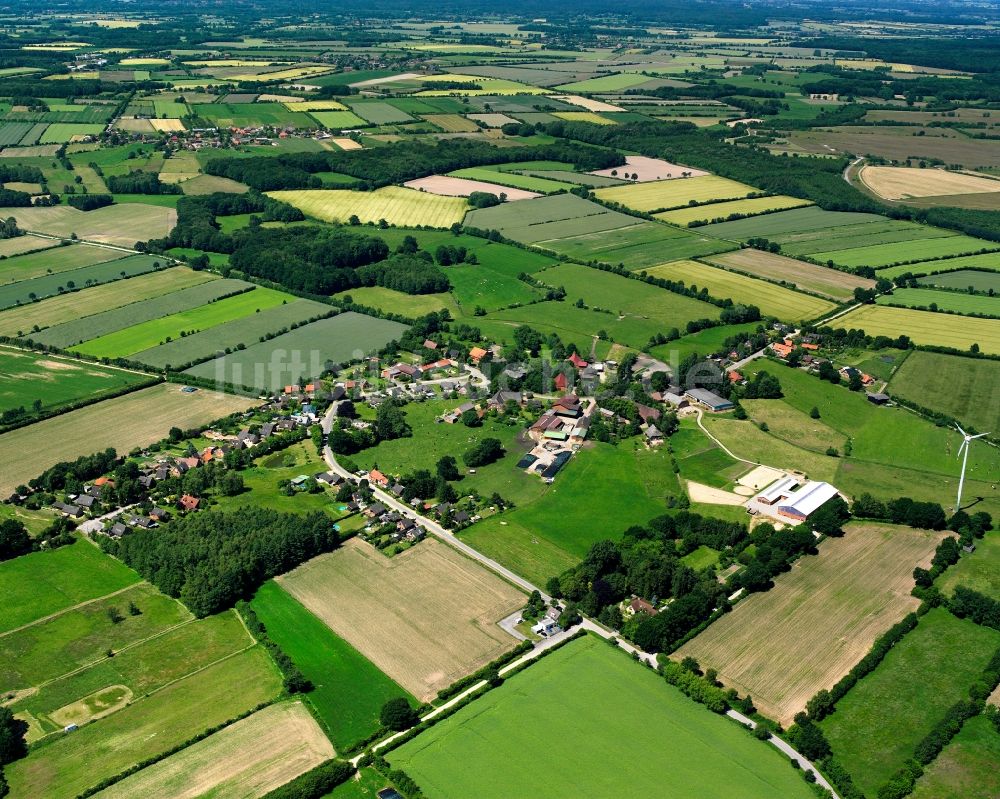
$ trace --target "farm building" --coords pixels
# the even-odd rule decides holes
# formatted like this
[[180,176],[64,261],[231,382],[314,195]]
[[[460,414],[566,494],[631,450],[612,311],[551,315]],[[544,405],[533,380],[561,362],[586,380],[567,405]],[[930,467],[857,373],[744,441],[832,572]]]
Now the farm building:
[[715,412],[730,410],[734,407],[732,402],[706,389],[698,388],[687,390],[684,396],[690,401],[706,407],[710,410]]
[[816,481],[807,481],[803,484],[798,477],[786,476],[773,483],[755,496],[749,502],[747,506],[774,517],[799,522],[806,521],[818,508],[839,494],[836,488],[829,483]]

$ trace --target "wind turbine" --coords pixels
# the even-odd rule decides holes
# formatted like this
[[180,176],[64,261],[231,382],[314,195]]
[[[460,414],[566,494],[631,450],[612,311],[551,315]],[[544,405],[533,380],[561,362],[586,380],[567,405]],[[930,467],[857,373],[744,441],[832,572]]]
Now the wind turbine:
[[971,435],[967,433],[956,423],[955,427],[963,437],[963,441],[959,448],[957,455],[962,457],[964,452],[961,473],[955,510],[956,514],[961,508],[961,501],[970,442],[976,439],[989,435],[989,433],[983,433],[976,435]]

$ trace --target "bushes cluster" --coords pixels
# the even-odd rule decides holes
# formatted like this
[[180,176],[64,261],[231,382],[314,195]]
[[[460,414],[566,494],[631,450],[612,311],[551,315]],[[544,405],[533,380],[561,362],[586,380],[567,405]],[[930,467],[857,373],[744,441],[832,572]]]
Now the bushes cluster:
[[335,788],[351,779],[356,770],[349,762],[341,760],[331,760],[319,765],[289,782],[265,794],[263,799],[319,799],[327,795]]
[[247,628],[253,637],[257,639],[269,653],[281,672],[283,679],[283,686],[288,693],[306,693],[312,690],[314,686],[302,673],[287,654],[270,638],[268,630],[249,603],[244,600],[236,602],[236,609],[241,616]]
[[157,173],[139,170],[132,170],[126,175],[110,175],[105,177],[105,182],[111,192],[123,194],[165,195],[170,194],[183,194],[180,185],[162,182]]
[[730,694],[724,689],[719,687],[705,677],[688,668],[682,663],[675,662],[661,656],[659,667],[660,672],[668,683],[680,689],[685,695],[716,713],[725,713],[730,707]]
[[114,197],[109,194],[85,194],[83,195],[67,195],[67,202],[71,207],[84,212],[93,210],[114,204]]

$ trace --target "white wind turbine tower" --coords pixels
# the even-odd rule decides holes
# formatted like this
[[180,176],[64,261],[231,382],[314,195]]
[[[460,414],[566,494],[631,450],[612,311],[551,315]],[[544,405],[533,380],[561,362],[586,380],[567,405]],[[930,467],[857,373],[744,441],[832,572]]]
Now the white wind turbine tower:
[[989,435],[989,433],[983,433],[976,435],[971,435],[967,433],[956,423],[955,427],[960,432],[964,439],[958,451],[958,456],[963,456],[962,467],[955,510],[956,514],[961,508],[961,501],[970,442],[976,439]]

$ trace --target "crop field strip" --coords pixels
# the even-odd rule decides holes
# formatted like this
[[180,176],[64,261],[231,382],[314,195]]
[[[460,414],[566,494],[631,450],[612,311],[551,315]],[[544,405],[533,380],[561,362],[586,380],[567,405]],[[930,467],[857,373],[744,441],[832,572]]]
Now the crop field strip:
[[371,192],[357,192],[341,190],[304,190],[268,192],[269,196],[295,206],[306,214],[325,221],[347,222],[354,214],[363,222],[379,222],[382,218],[395,225],[404,226],[428,225],[433,227],[446,228],[457,222],[461,222],[468,205],[464,199],[431,195],[402,187],[390,186]]
[[707,262],[753,276],[792,283],[800,289],[824,295],[837,303],[853,299],[854,288],[872,289],[876,281],[848,273],[797,260],[784,256],[750,248],[705,258]]
[[858,177],[865,186],[883,199],[898,201],[916,197],[921,197],[975,193],[993,193],[1000,192],[1000,181],[993,178],[935,169],[931,170],[915,168],[866,165],[861,168]]
[[128,327],[91,340],[73,350],[96,357],[123,357],[165,343],[167,339],[179,337],[182,331],[205,331],[223,323],[236,321],[263,311],[296,300],[293,296],[268,288],[255,287],[249,291]]
[[714,175],[706,175],[682,179],[678,174],[677,178],[595,190],[596,196],[603,201],[618,203],[638,211],[655,212],[686,206],[692,201],[705,202],[720,200],[738,200],[757,190],[748,185]]
[[711,235],[733,240],[744,240],[755,237],[773,239],[777,236],[798,233],[811,230],[820,231],[832,229],[843,225],[886,222],[885,218],[875,214],[855,212],[840,212],[826,211],[815,206],[810,206],[757,217],[705,226],[702,231]]
[[703,205],[663,212],[654,215],[660,220],[683,227],[694,221],[709,221],[720,218],[724,219],[731,214],[742,214],[746,216],[754,216],[775,211],[811,205],[811,201],[780,195],[711,203]]
[[818,556],[805,556],[797,561],[790,572],[777,578],[773,589],[747,597],[728,614],[675,652],[676,659],[691,655],[705,668],[716,668],[724,684],[752,697],[764,714],[787,725],[817,690],[831,687],[867,652],[874,640],[919,604],[908,593],[914,567],[927,566],[942,535],[925,531],[887,525],[851,524],[842,538],[829,538],[820,545]]
[[247,288],[253,285],[240,280],[220,278],[158,297],[139,301],[114,309],[82,317],[50,327],[32,336],[34,340],[50,345],[65,348],[167,315],[198,307],[222,297]]
[[836,711],[820,723],[839,763],[853,776],[856,785],[867,794],[874,795],[882,784],[911,757],[914,748],[953,703],[967,698],[968,691],[1000,644],[1000,633],[967,620],[958,619],[942,608],[935,608],[921,618],[917,626],[892,648],[875,671],[860,680],[837,705]]
[[209,795],[217,799],[243,799],[262,796],[334,756],[333,748],[301,700],[274,704],[135,774],[96,795],[100,799],[123,799],[140,796],[156,799],[189,799]]
[[267,628],[271,637],[315,686],[306,699],[315,711],[338,747],[345,748],[373,734],[379,727],[378,713],[384,702],[391,698],[402,696],[412,699],[409,694],[283,589],[278,583],[270,581],[259,589],[253,600],[253,608]]
[[1000,256],[996,253],[986,253],[970,256],[961,256],[931,260],[923,260],[908,264],[878,269],[878,276],[891,279],[906,273],[927,275],[964,269],[972,269],[994,271],[1000,271]]
[[0,254],[8,258],[30,252],[48,249],[58,244],[49,239],[36,236],[29,234],[19,236],[4,240],[0,240]]
[[176,209],[137,202],[117,204],[86,212],[67,206],[0,209],[0,214],[4,219],[12,215],[23,229],[68,238],[75,232],[80,239],[131,248],[137,241],[166,236],[176,224]]
[[521,606],[523,594],[447,546],[431,540],[389,559],[364,542],[352,540],[338,551],[318,557],[278,579],[278,584],[391,678],[425,702],[438,691],[514,647],[515,640],[495,624]]
[[[0,462],[7,464],[0,480],[0,494],[12,492],[16,487],[58,462],[112,447],[121,452],[126,452],[137,446],[144,446],[165,437],[171,427],[176,426],[186,429],[250,407],[254,402],[246,398],[202,390],[189,394],[182,393],[178,384],[162,384],[108,400],[0,435]],[[60,449],[53,449],[48,443],[54,440],[60,440]]]
[[69,359],[0,347],[0,411],[22,407],[29,407],[37,400],[44,412],[81,399],[96,399],[102,395],[144,382],[152,382],[154,378],[137,373]]
[[35,299],[43,299],[71,290],[84,288],[125,278],[129,278],[171,266],[164,258],[148,255],[133,255],[111,261],[105,261],[55,274],[41,276],[11,284],[0,286],[0,310],[31,302]]
[[971,288],[978,292],[988,292],[992,290],[994,294],[1000,293],[1000,272],[984,271],[977,269],[961,269],[956,271],[939,273],[920,278],[916,281],[921,285],[964,290]]
[[983,352],[1000,354],[1000,327],[995,320],[982,319],[877,305],[864,305],[836,319],[838,327],[863,329],[870,336],[884,335],[894,337],[905,334],[918,344],[937,345],[966,350],[973,344],[978,344]]
[[506,170],[502,171],[485,167],[475,167],[457,170],[450,173],[450,176],[495,183],[534,192],[549,193],[571,189],[572,184],[529,175],[524,175]]
[[962,235],[949,235],[915,241],[905,241],[835,250],[831,251],[810,253],[811,257],[822,261],[830,260],[839,265],[848,267],[867,266],[886,266],[903,261],[911,261],[923,258],[937,258],[959,255],[975,254],[985,250],[1000,250],[1000,243],[983,240]]
[[[950,291],[942,291],[931,288],[897,288],[890,294],[878,296],[876,304],[912,308],[929,308],[932,304],[940,310],[967,315],[1000,316],[1000,297],[986,296]],[[996,276],[1000,281],[1000,273]]]
[[249,346],[258,342],[261,337],[277,333],[281,330],[310,318],[328,313],[332,307],[312,300],[296,299],[287,303],[197,332],[151,348],[133,353],[133,360],[158,368],[177,366],[224,352],[226,348],[235,349],[241,344]]
[[[582,785],[591,796],[643,795],[666,791],[675,799],[730,795],[751,799],[779,796],[789,799],[810,796],[809,789],[776,750],[748,736],[741,728],[685,698],[679,691],[593,636],[568,644],[389,754],[390,763],[411,775],[429,799],[457,799],[466,795],[492,799],[514,796],[544,796],[548,799],[579,797]],[[551,756],[546,769],[514,769],[507,767],[522,751],[545,745]],[[615,765],[622,757],[630,763],[626,770]]]
[[[47,248],[41,251],[10,257],[0,262],[0,284],[5,284],[29,280],[51,273],[72,273],[76,269],[122,258],[127,254],[115,250],[89,245],[53,246],[58,243],[50,240]],[[73,279],[71,274],[65,279]]]
[[686,285],[707,288],[710,295],[720,298],[728,298],[737,303],[758,306],[764,315],[771,315],[786,321],[799,321],[816,318],[834,310],[836,306],[829,301],[743,275],[692,261],[682,261],[646,269],[648,274],[665,279],[683,281]]
[[35,327],[42,329],[81,318],[80,312],[82,307],[94,314],[123,307],[131,304],[220,279],[216,275],[202,271],[194,271],[184,266],[176,266],[168,269],[143,275],[124,281],[118,281],[52,297],[42,301],[0,312],[0,335],[15,336],[28,333]]

